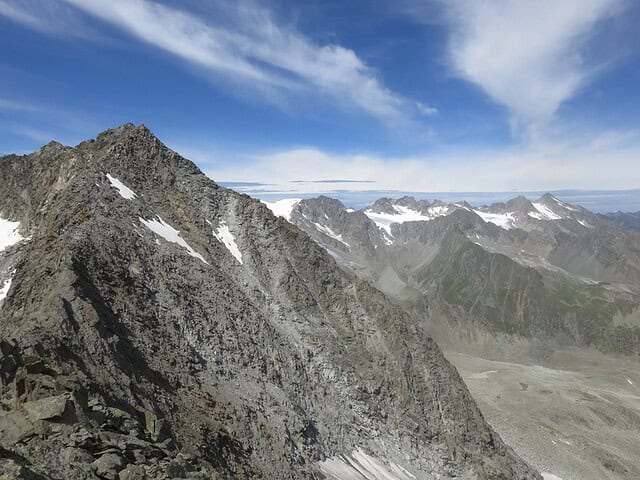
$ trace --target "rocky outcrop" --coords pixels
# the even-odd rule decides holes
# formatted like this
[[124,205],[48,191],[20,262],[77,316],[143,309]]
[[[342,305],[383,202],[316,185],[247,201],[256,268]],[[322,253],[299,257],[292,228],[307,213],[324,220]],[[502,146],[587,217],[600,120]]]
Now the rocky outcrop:
[[212,475],[221,478],[358,478],[359,461],[367,461],[371,478],[431,478],[526,479],[541,478],[507,447],[485,422],[459,376],[424,330],[369,284],[340,269],[329,254],[295,226],[272,215],[262,203],[217,186],[191,163],[167,148],[143,126],[124,125],[72,148],[51,143],[33,155],[0,158],[0,174],[7,187],[0,192],[0,217],[19,223],[22,240],[0,254],[13,264],[11,286],[0,306],[0,333],[11,351],[3,354],[3,429],[4,469],[47,478],[178,478]]

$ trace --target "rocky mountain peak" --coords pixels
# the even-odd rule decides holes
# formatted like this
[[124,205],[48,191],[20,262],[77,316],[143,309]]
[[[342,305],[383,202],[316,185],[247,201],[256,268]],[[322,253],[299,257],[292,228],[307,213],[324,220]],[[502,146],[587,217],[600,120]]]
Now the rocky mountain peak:
[[533,205],[529,199],[522,195],[520,195],[510,200],[506,204],[506,208],[512,210],[516,212],[525,213],[534,210]]
[[[331,255],[295,226],[274,217],[262,203],[218,186],[190,162],[168,148],[144,127],[126,124],[75,147],[44,149],[34,155],[0,158],[0,212],[10,212],[24,239],[0,251],[0,283],[10,285],[0,304],[0,449],[9,452],[19,468],[33,468],[53,478],[80,479],[88,470],[113,479],[130,467],[152,478],[199,477],[212,470],[221,478],[339,479],[358,476],[363,461],[367,478],[541,478],[505,446],[484,420],[460,378],[425,331],[380,292],[338,267]],[[338,245],[348,242],[337,233],[318,223],[308,225]],[[363,224],[359,234],[366,238],[376,227]],[[344,212],[344,207],[327,199],[322,202]],[[47,407],[47,415],[29,416]]]
[[561,203],[559,199],[552,194],[548,192],[544,194],[537,200],[538,203],[542,203],[548,206],[551,205],[557,205]]

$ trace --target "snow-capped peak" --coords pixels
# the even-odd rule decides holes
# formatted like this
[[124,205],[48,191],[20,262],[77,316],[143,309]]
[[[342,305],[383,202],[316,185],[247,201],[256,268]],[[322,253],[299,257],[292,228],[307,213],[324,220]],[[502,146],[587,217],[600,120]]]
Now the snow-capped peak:
[[389,236],[392,237],[391,229],[391,225],[395,223],[399,224],[407,222],[422,221],[429,221],[437,217],[448,215],[458,208],[461,208],[453,205],[442,203],[429,205],[426,209],[419,211],[405,205],[392,204],[392,213],[382,212],[376,211],[371,208],[364,211],[365,215],[369,218],[382,230]]

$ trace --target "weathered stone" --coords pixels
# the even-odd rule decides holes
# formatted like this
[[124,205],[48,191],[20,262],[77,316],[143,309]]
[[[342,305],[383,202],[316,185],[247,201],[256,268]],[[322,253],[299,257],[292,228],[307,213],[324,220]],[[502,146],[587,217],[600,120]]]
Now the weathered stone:
[[116,447],[121,450],[126,451],[140,450],[152,447],[149,443],[134,436],[107,431],[99,432],[99,439],[103,445]]
[[23,363],[24,367],[29,374],[36,374],[45,373],[47,371],[45,362],[41,358],[27,355],[23,357]]
[[79,447],[85,448],[95,443],[95,438],[93,434],[86,429],[87,428],[82,427],[76,432],[70,434],[69,439],[74,446]]
[[114,453],[106,453],[100,457],[91,464],[92,468],[98,477],[108,480],[114,480],[118,478],[118,473],[125,467],[126,463],[121,455]]
[[69,447],[65,447],[62,452],[62,458],[65,463],[72,464],[83,464],[87,465],[92,463],[95,460],[93,456],[86,451],[79,448]]
[[168,434],[167,427],[165,420],[157,417],[154,413],[149,411],[144,411],[145,419],[145,429],[149,436],[152,442],[160,442],[166,439]]
[[142,466],[138,465],[128,465],[125,469],[119,472],[119,480],[144,480],[148,478],[146,474],[145,470]]
[[23,407],[32,421],[57,419],[61,419],[65,413],[70,399],[69,394],[61,394],[63,395],[54,396],[24,403]]
[[35,433],[34,425],[25,412],[21,410],[15,410],[8,412],[0,412],[0,444],[6,446],[10,446],[26,439],[34,435]]

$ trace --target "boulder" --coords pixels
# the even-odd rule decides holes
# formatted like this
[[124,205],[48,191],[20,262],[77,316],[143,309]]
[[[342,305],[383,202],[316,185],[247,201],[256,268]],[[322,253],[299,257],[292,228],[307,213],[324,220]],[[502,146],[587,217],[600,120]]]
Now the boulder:
[[0,445],[7,447],[9,447],[30,437],[35,435],[35,430],[32,422],[24,411],[14,411],[16,410],[0,414]]
[[23,406],[24,410],[28,413],[29,417],[32,421],[45,420],[50,420],[63,417],[68,407],[68,403],[70,398],[68,394],[61,394],[63,395],[54,396],[24,403]]
[[122,456],[116,453],[106,453],[92,463],[92,469],[96,474],[97,476],[106,480],[114,480],[118,478],[118,474],[125,467],[126,463]]

